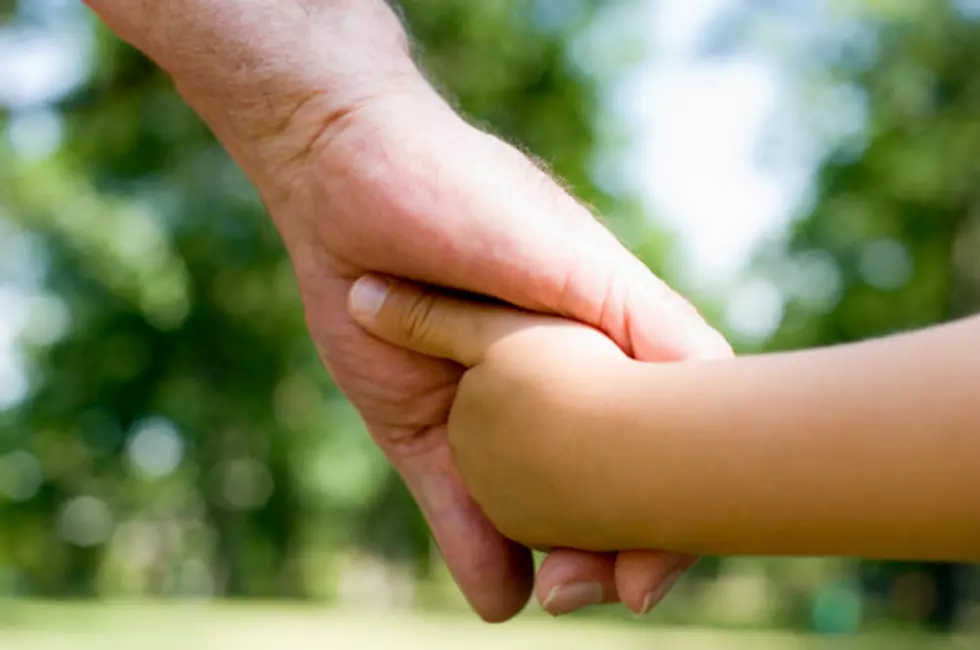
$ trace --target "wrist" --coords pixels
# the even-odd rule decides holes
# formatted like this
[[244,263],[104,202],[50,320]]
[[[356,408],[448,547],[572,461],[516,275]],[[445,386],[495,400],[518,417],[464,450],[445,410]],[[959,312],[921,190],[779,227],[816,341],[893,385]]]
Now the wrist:
[[[411,59],[404,30],[382,1],[371,0],[369,12],[354,8],[335,11],[309,25],[282,27],[276,39],[266,39],[257,47],[237,48],[228,58],[206,70],[186,56],[168,68],[181,95],[205,121],[257,184],[271,183],[280,170],[298,161],[348,126],[383,109],[376,109],[402,97],[435,94]],[[337,29],[332,21],[355,26]],[[333,15],[343,10],[351,15]]]
[[615,551],[658,548],[671,549],[664,543],[684,537],[683,524],[674,505],[672,483],[687,473],[677,465],[683,458],[668,457],[674,445],[664,443],[671,424],[662,420],[663,413],[658,396],[662,389],[664,364],[647,364],[625,358],[615,372],[605,373],[600,381],[592,382],[596,389],[588,398],[577,400],[573,416],[555,428],[561,435],[563,460],[554,464],[559,473],[554,483],[566,485],[564,492],[570,496],[563,509],[574,514],[574,546],[596,551]]
[[602,449],[602,462],[610,468],[604,473],[615,478],[605,488],[610,506],[609,532],[615,536],[615,550],[658,549],[689,551],[707,541],[710,545],[712,533],[726,507],[727,496],[704,468],[726,442],[714,436],[713,420],[721,414],[722,406],[697,388],[708,377],[701,362],[669,363],[648,363],[629,360],[618,380],[608,385],[613,396],[606,402],[615,406],[606,418],[607,430],[616,432]]
[[279,168],[350,119],[364,106],[393,94],[432,92],[412,60],[408,41],[400,20],[385,0],[177,0],[167,3],[121,3],[114,0],[86,0],[118,35],[144,52],[171,76],[181,95],[204,120],[248,174],[261,187]]

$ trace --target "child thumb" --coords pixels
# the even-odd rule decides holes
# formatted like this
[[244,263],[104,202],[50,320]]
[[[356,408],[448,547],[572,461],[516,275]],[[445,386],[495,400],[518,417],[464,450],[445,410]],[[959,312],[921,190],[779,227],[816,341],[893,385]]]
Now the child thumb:
[[505,307],[489,306],[452,297],[408,283],[375,276],[364,276],[355,282],[348,295],[348,310],[352,318],[368,332],[394,345],[432,356],[449,359],[467,366],[473,366],[481,361],[486,350],[497,336],[513,325],[517,312]]

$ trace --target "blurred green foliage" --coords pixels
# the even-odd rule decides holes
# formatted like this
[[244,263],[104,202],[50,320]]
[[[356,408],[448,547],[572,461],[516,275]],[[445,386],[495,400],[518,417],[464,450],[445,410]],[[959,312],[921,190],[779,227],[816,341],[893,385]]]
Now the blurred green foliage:
[[[83,81],[52,102],[0,109],[0,308],[23,317],[22,360],[30,381],[23,392],[0,375],[0,593],[47,596],[170,594],[269,597],[330,596],[344,587],[335,558],[356,548],[380,556],[423,578],[435,571],[429,537],[415,507],[321,367],[306,336],[294,281],[280,243],[254,191],[157,69],[81,13],[70,19],[94,30],[93,58]],[[805,57],[817,83],[846,89],[860,100],[865,127],[831,151],[819,170],[812,196],[788,234],[761,254],[752,273],[770,281],[786,301],[781,325],[760,350],[838,344],[930,324],[976,310],[980,297],[980,214],[977,210],[980,97],[980,24],[955,1],[941,2],[836,2],[843,38],[817,44]],[[650,220],[635,198],[597,183],[596,160],[608,150],[627,143],[631,134],[603,112],[602,94],[644,54],[643,21],[635,20],[640,1],[558,0],[405,0],[405,13],[425,71],[467,115],[542,159],[662,276],[671,238]],[[862,614],[953,625],[969,595],[964,567],[867,564],[854,580],[837,565],[781,564],[778,612],[785,623],[848,632]],[[701,576],[717,576],[710,593],[731,593],[749,610],[758,567],[750,562],[701,562]],[[38,18],[38,4],[0,1],[0,34]],[[767,13],[777,2],[745,2]],[[17,301],[5,299],[4,287],[16,288]]]
[[[169,79],[139,54],[81,15],[95,31],[93,65],[84,81],[51,106],[22,107],[9,115],[0,179],[4,255],[28,296],[27,323],[22,341],[30,382],[26,394],[0,416],[0,521],[0,590],[45,596],[139,593],[283,597],[330,593],[330,557],[338,550],[359,547],[407,564],[423,574],[431,570],[429,536],[411,500],[322,370],[307,337],[290,267],[257,195],[205,128],[176,95]],[[642,216],[629,199],[603,193],[591,180],[590,167],[599,145],[595,125],[600,98],[595,71],[582,70],[569,55],[570,44],[587,33],[602,3],[418,0],[403,5],[424,66],[468,116],[544,159],[584,198],[619,226]],[[613,75],[629,52],[604,62],[603,75]],[[42,148],[52,129],[60,139],[49,151]]]
[[[980,310],[980,84],[980,16],[973,2],[851,3],[852,19],[864,28],[838,52],[822,52],[830,82],[859,92],[866,122],[860,134],[834,146],[817,173],[812,202],[791,227],[788,241],[780,241],[762,255],[758,270],[775,284],[787,301],[782,322],[766,349],[795,349],[851,342],[927,326]],[[968,597],[970,569],[959,566],[867,563],[860,571],[875,614],[928,623],[946,630],[962,617]],[[846,56],[858,46],[873,53],[871,57]]]

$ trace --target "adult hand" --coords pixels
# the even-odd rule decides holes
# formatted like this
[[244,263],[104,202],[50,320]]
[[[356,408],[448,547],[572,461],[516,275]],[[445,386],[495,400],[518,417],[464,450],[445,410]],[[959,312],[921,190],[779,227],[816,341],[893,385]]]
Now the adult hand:
[[[466,493],[448,447],[444,423],[461,370],[453,364],[396,349],[364,333],[349,317],[344,303],[352,281],[369,271],[486,294],[525,308],[564,315],[600,327],[628,353],[651,361],[730,354],[728,346],[688,304],[665,287],[579,204],[518,151],[466,124],[440,99],[413,66],[399,20],[381,0],[87,0],[118,34],[148,54],[172,75],[180,92],[204,119],[257,186],[290,252],[304,301],[309,328],[323,360],[340,387],[360,411],[371,434],[414,493],[455,578],[474,609],[488,621],[507,620],[525,605],[533,581],[530,552],[501,537]],[[540,570],[536,593],[551,613],[564,613],[585,605],[622,599],[634,612],[648,607],[692,559],[665,553],[627,553],[616,557],[560,549],[550,556]]]

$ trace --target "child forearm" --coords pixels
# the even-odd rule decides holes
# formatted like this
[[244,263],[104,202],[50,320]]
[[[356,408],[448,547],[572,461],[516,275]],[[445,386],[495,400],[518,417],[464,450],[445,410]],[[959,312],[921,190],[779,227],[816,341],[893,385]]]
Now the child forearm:
[[980,559],[980,318],[917,333],[830,349],[703,363],[637,364],[624,375],[614,411],[607,419],[617,433],[604,443],[597,461],[617,468],[604,488],[621,524],[618,544],[640,548],[665,548],[702,553],[823,555],[964,560]]

